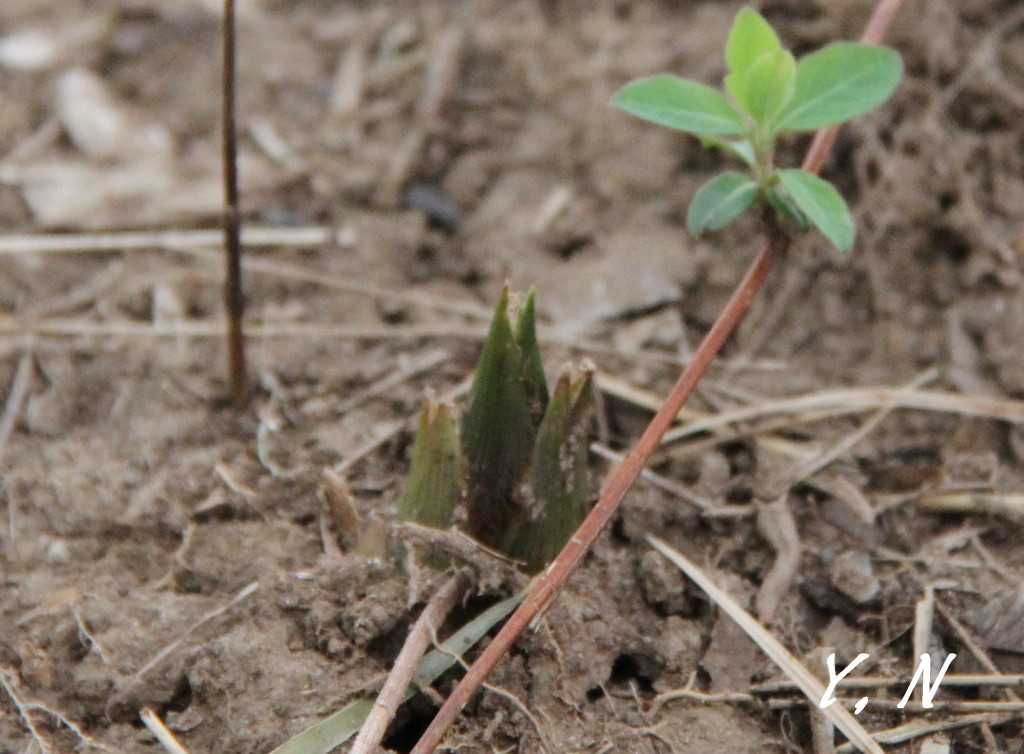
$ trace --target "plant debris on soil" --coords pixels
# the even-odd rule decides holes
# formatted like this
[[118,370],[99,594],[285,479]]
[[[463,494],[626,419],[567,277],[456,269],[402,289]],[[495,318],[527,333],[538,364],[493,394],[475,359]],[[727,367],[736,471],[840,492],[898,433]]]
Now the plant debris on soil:
[[[248,411],[226,407],[219,234],[155,233],[215,229],[220,216],[219,99],[220,3],[215,0],[4,0],[0,15],[0,752],[162,751],[138,714],[152,707],[191,753],[267,752],[326,715],[379,689],[411,625],[444,576],[424,566],[384,562],[353,549],[347,514],[385,530],[393,519],[425,390],[442,396],[463,390],[500,289],[536,287],[546,365],[592,358],[601,392],[594,475],[635,438],[756,250],[753,221],[695,240],[685,233],[685,202],[727,158],[606,106],[612,93],[630,78],[668,71],[714,84],[722,78],[721,47],[739,4],[641,1],[336,3],[266,0],[239,3],[238,96],[250,359],[259,388]],[[926,737],[886,744],[887,751],[1020,752],[1024,735],[1013,689],[944,682],[931,712],[895,709],[924,651],[955,675],[1021,674],[1024,663],[1024,337],[1024,6],[1008,0],[906,1],[886,41],[902,53],[907,73],[888,104],[845,127],[824,173],[848,198],[859,232],[852,257],[840,260],[820,235],[801,237],[687,408],[708,427],[667,444],[566,590],[495,671],[446,741],[464,752],[814,752],[815,711],[745,634],[645,540],[653,533],[704,567],[823,680],[829,650],[840,668],[868,652],[855,674],[898,680],[893,686],[837,695],[873,701],[858,718],[872,732],[921,721]],[[769,0],[758,7],[797,54],[859,34],[871,3]],[[479,551],[474,596],[453,615],[442,636],[522,586],[524,578]],[[407,752],[439,706],[439,696],[422,690],[398,712],[383,745]],[[341,516],[321,487],[325,471],[348,484],[352,503]],[[783,142],[778,164],[795,164],[807,141]],[[459,675],[449,671],[434,686],[443,697]]]

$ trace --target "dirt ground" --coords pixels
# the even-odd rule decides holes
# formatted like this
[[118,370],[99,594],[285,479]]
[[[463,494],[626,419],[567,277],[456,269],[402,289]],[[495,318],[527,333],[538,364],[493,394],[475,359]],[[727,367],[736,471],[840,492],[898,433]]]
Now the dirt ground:
[[[695,241],[684,232],[684,206],[698,185],[727,161],[684,136],[642,123],[606,106],[612,91],[633,77],[667,70],[716,84],[735,2],[500,0],[357,2],[239,0],[239,114],[245,223],[278,234],[249,248],[246,277],[255,399],[245,412],[226,408],[218,242],[188,237],[78,239],[32,251],[26,234],[216,229],[219,203],[219,21],[217,0],[3,0],[0,12],[0,404],[0,752],[161,751],[137,715],[146,705],[160,713],[191,753],[267,752],[324,715],[377,688],[430,589],[397,567],[348,552],[331,528],[319,488],[325,467],[346,475],[363,521],[390,521],[408,463],[412,422],[427,389],[444,394],[470,374],[497,290],[537,285],[549,375],[568,359],[593,358],[603,378],[599,441],[624,449],[650,416],[641,392],[662,396],[757,249],[753,221]],[[1022,498],[1024,486],[1024,6],[1014,0],[907,0],[887,40],[903,54],[907,73],[890,103],[844,129],[825,173],[848,196],[859,230],[853,255],[842,259],[816,234],[799,241],[690,405],[718,426],[667,444],[652,469],[670,484],[641,483],[543,622],[501,664],[465,714],[446,742],[463,752],[812,752],[812,717],[795,692],[752,693],[750,685],[784,678],[744,635],[645,542],[654,533],[698,561],[751,610],[770,608],[773,633],[824,678],[823,648],[834,648],[842,667],[861,651],[871,656],[856,672],[902,678],[858,718],[872,731],[920,720],[950,723],[950,731],[885,747],[893,752],[1024,752],[1021,718],[992,705],[968,722],[940,706],[928,713],[895,710],[922,648],[937,661],[955,651],[951,673],[1021,672],[1024,637]],[[757,4],[797,53],[860,34],[871,3],[770,0]],[[437,707],[437,697],[421,692],[400,713],[385,744],[407,752]],[[1014,699],[990,687],[944,685],[937,700],[997,703]],[[510,584],[484,584],[451,626],[510,593]],[[786,142],[779,161],[795,163],[808,140]],[[834,450],[839,457],[807,478],[805,463]],[[435,686],[446,695],[457,676],[449,672]],[[688,698],[658,697],[692,683]],[[608,463],[594,456],[595,480]]]

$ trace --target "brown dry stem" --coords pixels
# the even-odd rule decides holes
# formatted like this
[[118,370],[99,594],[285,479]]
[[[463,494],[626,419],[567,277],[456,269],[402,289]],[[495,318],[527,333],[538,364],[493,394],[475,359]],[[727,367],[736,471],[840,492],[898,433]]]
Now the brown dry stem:
[[373,707],[351,749],[351,754],[371,754],[376,750],[412,679],[419,661],[429,645],[433,634],[468,587],[468,579],[465,574],[460,573],[450,577],[429,602],[411,629],[386,681],[378,695]]
[[235,49],[236,33],[234,0],[224,0],[222,92],[222,132],[224,196],[224,238],[226,258],[226,271],[224,297],[227,322],[229,382],[233,404],[237,408],[243,406],[247,398],[245,345],[242,321],[244,312],[244,299],[241,275],[241,265],[240,218],[237,158],[237,134],[235,112]]

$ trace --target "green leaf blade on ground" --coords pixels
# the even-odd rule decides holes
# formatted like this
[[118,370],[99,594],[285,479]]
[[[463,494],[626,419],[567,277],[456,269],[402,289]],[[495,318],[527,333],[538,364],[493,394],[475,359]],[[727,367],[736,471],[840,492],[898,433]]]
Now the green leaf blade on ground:
[[738,135],[744,132],[742,119],[725,96],[717,90],[695,81],[683,79],[671,74],[661,74],[629,82],[612,97],[612,104],[640,118],[665,126],[701,135]]
[[726,171],[712,178],[699,189],[692,200],[688,211],[687,226],[690,233],[698,237],[703,231],[719,229],[733,220],[751,207],[757,198],[758,186],[750,177],[736,171]]
[[[495,625],[509,615],[527,595],[525,590],[493,606],[466,624],[436,649],[426,654],[418,664],[414,682],[419,685],[429,685],[451,666]],[[279,747],[273,750],[270,754],[326,754],[349,739],[357,733],[374,705],[374,699],[364,698],[356,700],[301,732]],[[403,697],[403,701],[409,700],[414,691],[410,688]]]
[[871,110],[885,100],[894,90],[902,72],[902,62],[898,53],[890,48],[860,43],[841,42],[829,45],[800,59],[796,66],[794,95],[777,123],[780,129],[799,130],[811,130],[843,122]]
[[779,181],[793,201],[812,223],[817,226],[836,247],[842,251],[848,251],[852,246],[855,233],[854,225],[844,200],[837,190],[828,182],[806,171],[797,169],[777,170]]
[[782,49],[781,43],[775,31],[761,15],[751,8],[747,7],[740,10],[734,20],[726,45],[726,62],[730,72],[742,75],[760,56]]

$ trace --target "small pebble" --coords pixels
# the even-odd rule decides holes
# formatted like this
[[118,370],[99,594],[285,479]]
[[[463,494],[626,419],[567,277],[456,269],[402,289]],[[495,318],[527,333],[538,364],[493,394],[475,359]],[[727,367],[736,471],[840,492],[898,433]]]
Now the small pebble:
[[67,564],[70,560],[70,552],[66,541],[61,539],[50,541],[47,547],[46,552],[46,556],[49,561],[55,564],[62,565]]
[[431,183],[415,183],[408,186],[403,193],[401,201],[402,205],[422,212],[432,223],[449,232],[456,232],[461,224],[461,214],[458,208],[448,197],[444,195],[439,187]]
[[868,553],[862,551],[848,550],[835,558],[829,566],[829,573],[832,586],[856,603],[861,604],[868,602],[877,596],[880,590],[880,584],[873,571],[873,567]]

